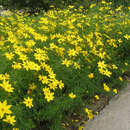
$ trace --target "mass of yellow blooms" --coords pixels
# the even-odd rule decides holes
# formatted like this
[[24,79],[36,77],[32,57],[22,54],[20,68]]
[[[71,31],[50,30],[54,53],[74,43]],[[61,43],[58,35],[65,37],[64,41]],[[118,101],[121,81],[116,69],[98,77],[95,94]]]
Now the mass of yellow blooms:
[[[63,68],[67,70],[71,73],[71,70],[79,71],[86,67],[87,69],[85,80],[89,80],[93,81],[98,79],[98,75],[110,79],[114,75],[112,74],[120,69],[118,64],[112,60],[114,53],[109,51],[117,49],[124,44],[123,40],[129,41],[130,35],[120,30],[114,30],[118,37],[114,36],[109,36],[113,31],[114,27],[119,26],[122,28],[126,28],[130,25],[130,21],[127,16],[118,15],[118,11],[121,11],[121,6],[114,10],[110,8],[111,2],[108,3],[103,0],[101,3],[103,5],[98,9],[98,13],[93,13],[90,15],[88,14],[88,10],[83,10],[82,6],[77,9],[71,6],[64,10],[58,10],[54,9],[42,14],[38,17],[30,17],[26,14],[23,14],[18,11],[9,15],[4,16],[0,16],[0,50],[3,54],[2,55],[9,63],[9,67],[13,70],[19,72],[33,73],[33,79],[28,81],[29,82],[32,82],[25,86],[23,83],[23,91],[21,92],[21,86],[16,87],[17,79],[12,79],[13,72],[5,72],[4,69],[0,75],[0,91],[6,95],[4,99],[0,100],[0,118],[3,122],[10,123],[12,130],[19,130],[19,128],[15,128],[16,119],[12,108],[13,108],[14,101],[13,100],[12,105],[8,105],[8,100],[6,99],[11,99],[11,94],[15,92],[15,93],[23,93],[18,101],[16,98],[17,105],[19,104],[28,110],[34,110],[36,102],[35,98],[37,94],[42,96],[43,101],[49,104],[55,100],[55,96],[58,91],[63,91],[67,87],[72,87],[66,85],[63,80],[58,77],[56,73],[58,67],[54,65],[60,64],[58,65]],[[104,91],[108,92],[112,91],[116,94],[118,93],[117,89],[112,89],[111,85],[107,84],[107,81],[105,81],[96,87],[101,87]],[[73,101],[79,96],[74,91],[70,89],[66,95],[69,100]],[[94,119],[93,111],[86,108],[85,111],[87,114],[89,119]],[[98,5],[95,4],[90,5],[90,11]],[[116,23],[116,17],[121,18],[120,22]],[[123,81],[122,77],[119,74],[118,79],[119,81]],[[96,100],[100,100],[100,96],[95,94]],[[129,63],[125,62],[124,65],[129,67]],[[22,82],[27,82],[27,81],[24,81],[24,73]],[[64,73],[62,70],[60,74]],[[32,78],[32,77],[28,77],[28,79]],[[9,100],[9,104],[12,102]],[[87,90],[87,95],[89,92]],[[93,21],[97,21],[96,23]]]

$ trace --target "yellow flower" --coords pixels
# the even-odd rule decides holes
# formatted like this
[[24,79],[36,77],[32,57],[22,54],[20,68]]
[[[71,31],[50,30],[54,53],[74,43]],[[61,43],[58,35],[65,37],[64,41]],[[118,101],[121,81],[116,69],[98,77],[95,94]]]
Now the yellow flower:
[[44,94],[49,93],[50,93],[50,89],[48,88],[43,88],[43,90]]
[[53,75],[52,77],[56,77],[54,76],[55,75],[52,69],[49,65],[46,65],[45,67],[45,71],[46,71],[51,75]]
[[118,34],[122,34],[122,32],[118,32]]
[[110,91],[110,89],[106,84],[105,82],[103,85],[104,86],[104,90],[108,92]]
[[127,62],[123,63],[127,66],[128,66],[128,63]]
[[122,43],[122,40],[120,39],[117,40],[119,41],[117,42]]
[[5,53],[5,55],[8,60],[12,60],[14,56],[15,55],[11,52],[12,53]]
[[105,59],[104,58],[106,54],[106,52],[102,52],[101,54],[101,51],[98,55],[101,59]]
[[50,92],[45,94],[45,99],[49,102],[53,100],[54,98],[54,92]]
[[64,84],[60,79],[59,83],[59,87],[60,89],[64,88]]
[[70,57],[77,56],[78,52],[73,49],[69,49],[68,54]]
[[25,42],[26,46],[30,48],[36,44],[33,40],[30,40]]
[[79,122],[79,120],[75,120],[75,122]]
[[78,63],[74,62],[74,65],[75,69],[80,69],[80,65]]
[[51,72],[47,72],[49,73],[48,77],[49,75],[50,79],[55,79],[56,75],[56,73],[55,75],[53,71]]
[[7,118],[3,119],[3,121],[8,123],[14,126],[15,121],[16,123],[15,116],[6,115],[6,117]]
[[112,65],[113,69],[118,69],[118,67],[114,64]]
[[10,76],[10,75],[6,73],[4,74],[0,74],[0,80],[9,80]]
[[5,113],[6,114],[11,114],[12,113],[11,109],[10,111],[11,105],[7,105],[7,100],[6,100],[2,103],[1,101],[0,104],[0,119],[2,119]]
[[94,74],[92,73],[91,73],[87,76],[92,79],[93,77],[94,79]]
[[47,76],[45,76],[39,75],[39,80],[44,84],[48,84],[49,82],[49,78],[48,80]]
[[125,37],[128,41],[130,38],[130,37],[127,33],[125,36],[124,34],[124,39]]
[[94,117],[95,116],[91,113],[89,113],[88,116],[89,119],[93,119]]
[[34,56],[36,60],[41,61],[45,61],[49,59],[49,58],[46,51],[41,49],[36,48],[35,51],[37,53],[34,53]]
[[30,70],[34,70],[39,71],[41,69],[39,65],[31,61],[24,61],[22,65],[23,65],[23,66],[27,71]]
[[122,77],[119,77],[119,80],[122,81],[123,81]]
[[97,95],[95,95],[95,97],[98,101],[99,100],[99,96]]
[[111,76],[112,72],[111,72],[106,69],[106,70],[103,71],[103,74],[109,77]]
[[23,103],[27,106],[26,107],[32,108],[30,107],[33,107],[32,100],[33,102],[33,99],[29,97],[28,98],[24,98],[24,99]]
[[19,130],[19,128],[14,128],[11,130]]
[[83,126],[79,126],[78,129],[79,130],[83,130],[84,127]]
[[50,5],[51,8],[54,8],[54,5]]
[[36,89],[38,87],[33,83],[31,84],[29,84],[29,88],[27,92],[27,94],[31,94],[32,90]]
[[104,69],[108,66],[103,62],[105,61],[100,61],[97,63],[99,68],[103,69],[104,67]]
[[12,66],[13,69],[21,69],[22,68],[21,63],[13,62],[14,64]]
[[91,114],[92,110],[90,110],[87,108],[85,108],[85,112],[89,114],[90,112]]
[[97,116],[99,112],[96,112]]
[[104,10],[104,7],[100,7],[99,10],[102,11]]
[[92,8],[96,6],[96,4],[92,4],[91,3],[90,8]]
[[51,83],[48,84],[48,85],[50,88],[51,89],[55,90],[55,88],[56,90],[59,83],[59,81],[55,79],[53,79]]
[[95,118],[94,117],[93,113],[92,115],[92,110],[90,110],[87,108],[85,108],[85,112],[88,114],[88,118],[91,119]]
[[114,10],[118,11],[121,11],[122,7],[123,6],[120,6]]
[[58,48],[57,47],[54,43],[50,43],[49,45],[51,50]]
[[69,97],[72,99],[76,98],[76,95],[72,93],[71,94],[70,92]]
[[65,67],[68,67],[73,63],[69,60],[66,59],[62,61],[62,64],[67,66]]
[[54,92],[51,92],[49,88],[43,88],[44,96],[45,94],[45,99],[49,102],[53,100],[54,98]]
[[19,54],[19,59],[23,61],[28,60],[28,58],[25,54],[19,53],[18,56]]
[[101,2],[102,4],[106,4],[106,1],[102,0]]
[[5,81],[5,79],[2,84],[0,84],[1,87],[4,88],[5,91],[9,92],[13,92],[13,89],[15,88],[11,87],[11,84],[9,84],[9,81]]
[[113,89],[113,91],[116,95],[118,93],[117,90],[118,89]]
[[33,90],[37,88],[37,86],[33,83],[29,85],[29,89]]

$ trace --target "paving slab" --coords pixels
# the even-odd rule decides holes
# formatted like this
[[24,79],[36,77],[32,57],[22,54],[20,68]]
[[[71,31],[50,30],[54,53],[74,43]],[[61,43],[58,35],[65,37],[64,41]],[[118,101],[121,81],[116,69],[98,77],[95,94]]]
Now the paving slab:
[[130,130],[130,84],[128,84],[127,87],[124,88],[117,97],[115,97],[109,102],[109,106],[108,104],[97,116],[95,116],[94,120],[89,120],[85,125],[83,129],[84,130]]

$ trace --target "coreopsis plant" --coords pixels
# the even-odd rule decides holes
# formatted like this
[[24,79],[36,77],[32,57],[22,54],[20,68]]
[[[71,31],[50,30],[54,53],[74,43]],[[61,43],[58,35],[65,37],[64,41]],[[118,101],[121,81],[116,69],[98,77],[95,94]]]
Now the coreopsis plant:
[[117,94],[118,90],[123,85],[124,81],[122,77],[124,72],[129,69],[130,61],[129,50],[130,52],[130,41],[129,43],[130,36],[128,32],[129,30],[129,11],[127,14],[121,11],[120,7],[116,9],[111,9],[111,2],[102,1],[99,5],[92,4],[88,10],[83,9],[83,7],[76,8],[72,6],[62,10],[60,9],[54,9],[42,14],[42,15],[28,17],[28,14],[24,13],[24,15],[18,11],[8,16],[0,16],[0,57],[1,61],[0,68],[0,129],[3,130],[21,130],[25,129],[28,130],[42,124],[43,129],[58,130],[63,129],[61,123],[65,116],[69,113],[73,113],[77,107],[81,107],[86,112],[89,119],[94,119],[93,111],[88,108],[86,110],[83,106],[84,102],[89,102],[92,97],[96,98],[96,100],[100,100],[100,94]]

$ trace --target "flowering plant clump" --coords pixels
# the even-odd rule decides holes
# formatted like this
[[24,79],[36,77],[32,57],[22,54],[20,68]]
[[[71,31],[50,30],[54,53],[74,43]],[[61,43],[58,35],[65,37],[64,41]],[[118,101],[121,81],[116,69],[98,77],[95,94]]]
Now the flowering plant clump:
[[111,2],[100,1],[102,2],[97,5],[93,3],[87,11],[81,6],[77,9],[69,5],[67,9],[53,9],[41,15],[28,17],[28,14],[23,14],[17,11],[11,15],[1,16],[0,19],[0,57],[1,61],[0,68],[0,130],[21,130],[25,129],[28,130],[37,126],[42,122],[46,129],[55,130],[59,130],[63,129],[61,123],[66,113],[72,113],[76,107],[81,106],[86,113],[89,118],[93,120],[93,112],[88,108],[83,108],[84,99],[88,101],[93,97],[100,101],[100,94],[117,94],[124,82],[122,77],[123,73],[129,69],[130,61],[130,41],[129,43],[130,35],[128,32],[130,27],[129,14],[129,9],[127,14],[122,11],[120,7],[113,9],[111,7]]

